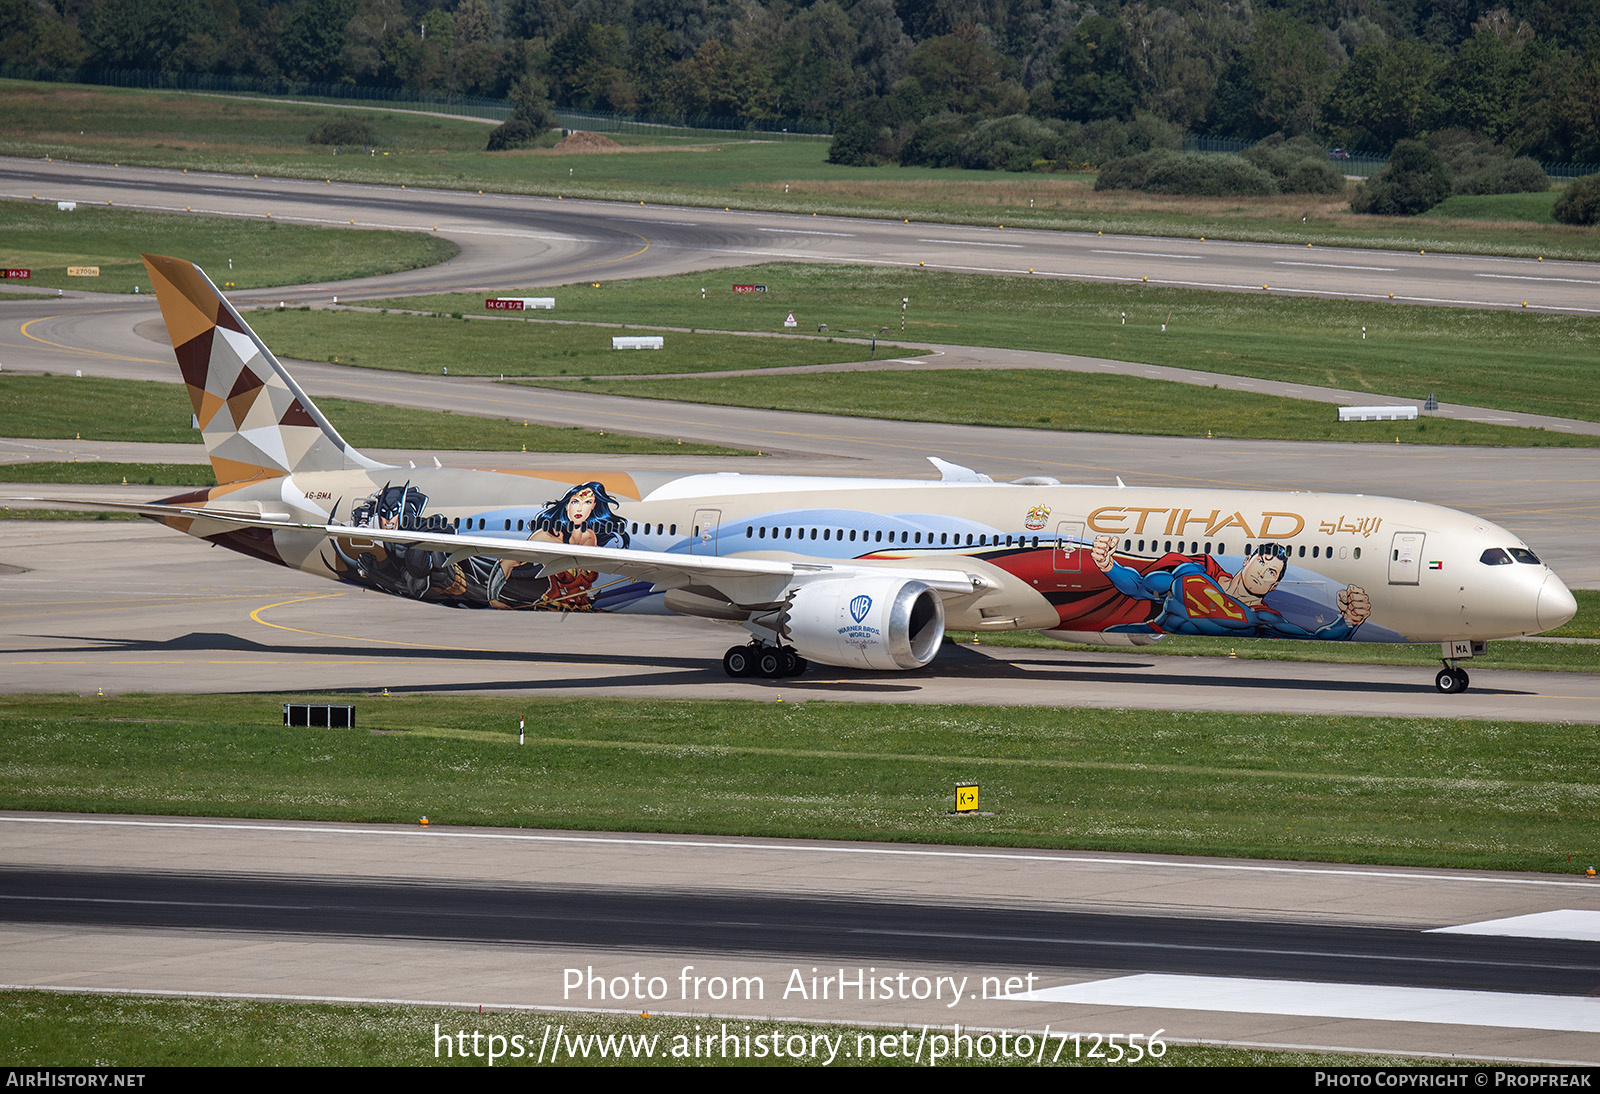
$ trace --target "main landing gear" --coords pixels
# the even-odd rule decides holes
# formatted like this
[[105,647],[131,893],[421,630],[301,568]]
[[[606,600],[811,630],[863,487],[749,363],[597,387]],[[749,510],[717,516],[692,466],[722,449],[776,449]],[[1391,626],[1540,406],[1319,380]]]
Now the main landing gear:
[[1439,692],[1445,694],[1452,694],[1464,692],[1469,687],[1469,674],[1463,669],[1449,662],[1445,662],[1445,667],[1436,676],[1436,687]]
[[804,673],[809,663],[791,648],[751,644],[729,648],[722,659],[726,674],[733,677],[762,677],[770,679],[799,676]]

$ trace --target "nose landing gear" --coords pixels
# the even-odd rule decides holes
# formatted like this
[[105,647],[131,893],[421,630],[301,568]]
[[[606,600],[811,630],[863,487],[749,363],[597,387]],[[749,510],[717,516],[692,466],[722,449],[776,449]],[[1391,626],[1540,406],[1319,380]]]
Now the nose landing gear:
[[723,665],[726,673],[732,677],[746,677],[753,676],[771,679],[799,676],[805,672],[809,663],[791,648],[751,644],[729,648],[723,658]]
[[1436,676],[1435,684],[1438,691],[1443,694],[1454,694],[1464,692],[1468,688],[1470,680],[1467,672],[1450,662],[1446,662],[1445,667]]

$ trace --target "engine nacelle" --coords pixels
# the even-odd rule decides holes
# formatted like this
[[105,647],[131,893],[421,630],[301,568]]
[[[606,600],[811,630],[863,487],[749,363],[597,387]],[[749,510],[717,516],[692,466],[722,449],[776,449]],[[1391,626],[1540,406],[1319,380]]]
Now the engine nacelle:
[[786,616],[786,637],[801,655],[812,661],[835,666],[887,670],[909,670],[926,666],[938,652],[944,635],[944,606],[937,592],[922,582],[887,575],[818,581],[801,586],[790,599]]

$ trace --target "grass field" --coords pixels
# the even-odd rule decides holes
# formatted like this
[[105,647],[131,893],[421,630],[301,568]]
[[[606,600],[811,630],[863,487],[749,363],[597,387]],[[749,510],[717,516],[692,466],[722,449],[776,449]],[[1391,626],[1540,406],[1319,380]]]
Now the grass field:
[[[1243,659],[1301,661],[1332,663],[1409,665],[1431,668],[1441,663],[1437,645],[1317,642],[1290,642],[1254,639],[1221,640],[1169,635],[1150,645],[1121,651],[1132,657],[1169,656],[1231,656]],[[1509,640],[1490,643],[1487,653],[1462,664],[1471,672],[1481,668],[1592,672],[1600,671],[1600,643],[1585,642],[1563,643]],[[988,633],[977,637],[971,632],[951,631],[946,640],[1000,647],[1069,649],[1076,648],[1105,652],[1105,648],[1074,646],[1035,632]],[[1573,590],[1579,610],[1571,621],[1542,637],[1588,639],[1600,639],[1600,590]]]
[[1458,194],[1452,196],[1421,215],[1430,220],[1455,220],[1466,219],[1481,222],[1523,223],[1545,225],[1557,224],[1550,211],[1561,190],[1553,189],[1544,193],[1481,195]]
[[1358,217],[1347,212],[1345,197],[1203,198],[1093,192],[1092,177],[896,167],[852,168],[826,164],[827,142],[749,139],[745,135],[618,137],[625,150],[607,154],[569,155],[554,150],[483,152],[489,125],[389,111],[364,112],[381,132],[377,155],[335,155],[330,148],[305,144],[306,134],[340,108],[188,94],[0,81],[8,115],[0,129],[0,154],[61,157],[218,171],[654,202],[1177,236],[1358,244],[1368,246],[1586,258],[1600,258],[1600,241],[1589,231],[1550,224],[1509,223],[1497,212],[1489,222],[1460,217],[1422,219]]
[[[0,993],[0,1054],[16,1067],[87,1066],[126,1068],[208,1066],[388,1067],[487,1066],[492,1037],[502,1038],[494,1067],[534,1066],[546,1032],[565,1037],[563,1058],[541,1066],[628,1066],[640,1061],[627,1051],[651,1051],[654,1066],[813,1066],[821,1061],[808,1055],[736,1059],[694,1054],[693,1037],[721,1027],[703,1018],[548,1013],[466,1012],[442,1007],[348,1006],[247,1000],[189,999],[19,991]],[[1283,1052],[1169,1044],[1163,1039],[1161,1057],[1117,1066],[1186,1066],[1405,1067],[1433,1062],[1395,1057]],[[729,1025],[739,1036],[762,1037],[826,1037],[840,1048],[836,1062],[860,1066],[910,1066],[917,1061],[883,1055],[882,1037],[899,1031],[793,1022],[738,1022]],[[1092,1042],[1060,1041],[1052,1035],[1043,1062],[1087,1066],[1110,1064],[1109,1050],[1099,1061],[1087,1058]],[[940,1060],[940,1066],[1036,1066],[1023,1052],[1008,1059]],[[593,1038],[630,1038],[620,1060],[603,1058]],[[467,1038],[446,1049],[435,1041],[435,1025],[444,1038],[465,1030]],[[567,1055],[587,1042],[589,1057]],[[876,1056],[867,1048],[867,1040],[879,1041]]]
[[[280,696],[20,697],[0,698],[0,738],[7,741],[7,762],[0,770],[0,808],[395,822],[427,816],[437,824],[706,833],[1091,849],[1560,872],[1580,869],[1600,853],[1600,792],[1592,778],[1600,746],[1591,726],[1409,719],[842,704],[354,696],[361,731],[295,731],[281,726]],[[991,816],[961,819],[948,814],[956,781],[980,781]],[[516,744],[518,719],[526,717],[528,745]]]
[[146,519],[136,514],[101,511],[52,509],[13,508],[8,505],[0,505],[0,520],[47,521],[129,521]]
[[[1590,363],[1600,349],[1600,319],[1067,282],[1034,278],[804,264],[768,264],[717,273],[564,287],[560,304],[563,318],[772,332],[792,310],[804,329],[826,322],[831,332],[889,330],[891,335],[914,341],[1069,353],[1323,386],[1421,401],[1431,392],[1444,401],[1600,421],[1600,388],[1593,384]],[[482,299],[452,294],[383,303],[429,311],[481,311]],[[734,294],[729,286],[744,281],[766,283],[767,294]],[[899,335],[900,301],[909,297],[905,334]],[[1004,401],[1008,389],[996,386],[989,402]],[[701,301],[700,288],[710,282],[714,289]]]
[[[88,440],[200,443],[199,433],[191,427],[192,406],[182,385],[88,377],[33,376],[8,373],[0,377],[0,436],[22,438],[54,438],[77,437]],[[348,442],[358,448],[434,450],[514,451],[526,444],[527,450],[635,454],[735,454],[723,447],[584,430],[335,399],[321,399],[318,406]]]
[[[1134,659],[1153,656],[1234,657],[1246,660],[1298,661],[1320,663],[1401,665],[1418,667],[1418,682],[1428,680],[1441,665],[1439,644],[1401,645],[1250,639],[1230,640],[1167,636],[1152,645],[1130,649],[1072,646],[1031,631],[1005,634],[988,633],[976,637],[983,646],[1064,649],[1090,649],[1096,652],[1122,654]],[[1600,672],[1600,645],[1585,643],[1553,643],[1506,640],[1490,643],[1486,654],[1461,663],[1470,674],[1482,669],[1513,669],[1521,671]],[[971,632],[949,632],[949,640],[971,644],[974,637]],[[1584,590],[1574,594],[1583,598]]]
[[[144,253],[179,255],[201,266],[222,287],[252,288],[333,279],[357,278],[432,265],[452,257],[459,250],[454,243],[423,233],[302,226],[259,220],[159,213],[82,205],[72,212],[60,212],[53,203],[5,201],[0,202],[0,266],[32,269],[27,286],[118,293],[151,292],[151,285],[140,257]],[[98,266],[97,277],[68,276],[67,266]]]
[[21,483],[130,484],[189,486],[217,486],[209,463],[160,464],[99,461],[68,462],[60,461],[26,461],[18,463],[0,463],[0,481]]
[[862,417],[1072,431],[1317,441],[1512,446],[1600,446],[1600,436],[1543,431],[1456,420],[1424,418],[1407,422],[1337,422],[1329,404],[1132,377],[1056,371],[990,370],[942,370],[827,373],[783,376],[781,385],[763,377],[660,380],[526,380],[517,382],[640,397]]
[[[275,309],[248,313],[247,320],[260,337],[283,356],[418,373],[484,376],[592,376],[669,373],[798,366],[863,360],[869,348],[828,339],[760,337],[680,331],[663,332],[664,348],[650,351],[616,351],[611,348],[612,336],[661,333],[624,327],[454,318],[450,315],[380,315],[364,311]],[[921,353],[885,346],[878,357]],[[479,295],[475,311],[481,314],[483,297]]]
[[[1350,659],[1373,663],[1428,664],[1438,659],[1432,655],[1434,645],[1416,646],[1358,643],[1289,643],[1241,639],[1240,646],[1257,649],[1290,646],[1319,647],[1319,654],[1312,659],[1320,661],[1336,661],[1344,658],[1321,655],[1341,650],[1350,655]],[[1579,609],[1572,620],[1543,637],[1600,639],[1600,590],[1573,590]],[[1169,647],[1186,652],[1208,651],[1212,656],[1233,643],[1184,639],[1179,636],[1168,636],[1155,645],[1139,648],[1143,654]],[[984,636],[986,644],[1007,645],[1007,635],[997,633]],[[1525,647],[1553,652],[1553,646],[1543,643],[1521,643]],[[1061,647],[1067,645],[1039,635],[1041,642]],[[1491,655],[1503,645],[1517,645],[1513,642],[1490,644]],[[1014,632],[1019,639],[1034,632]],[[1474,663],[1488,665],[1487,661],[1479,660]],[[1247,656],[1242,648],[1237,655]],[[1408,659],[1420,655],[1420,660]]]

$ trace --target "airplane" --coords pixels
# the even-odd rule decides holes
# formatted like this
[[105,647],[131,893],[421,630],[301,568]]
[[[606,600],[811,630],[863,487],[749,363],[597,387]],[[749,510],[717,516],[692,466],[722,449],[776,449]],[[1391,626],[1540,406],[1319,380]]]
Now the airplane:
[[1470,684],[1461,665],[1488,641],[1553,630],[1576,614],[1576,600],[1560,579],[1514,534],[1474,516],[1435,505],[1356,494],[1062,484],[1044,476],[1004,482],[934,458],[939,480],[783,476],[731,473],[503,471],[399,468],[370,459],[349,446],[200,268],[179,259],[146,255],[146,264],[219,486],[147,503],[108,503],[246,555],[369,589],[436,605],[508,611],[674,613],[740,624],[751,636],[722,657],[728,675],[774,678],[801,675],[810,663],[884,671],[920,670],[935,659],[948,628],[984,633],[1029,630],[1079,643],[1138,647],[1170,634],[1393,643],[1441,643],[1437,691],[1458,694]]

